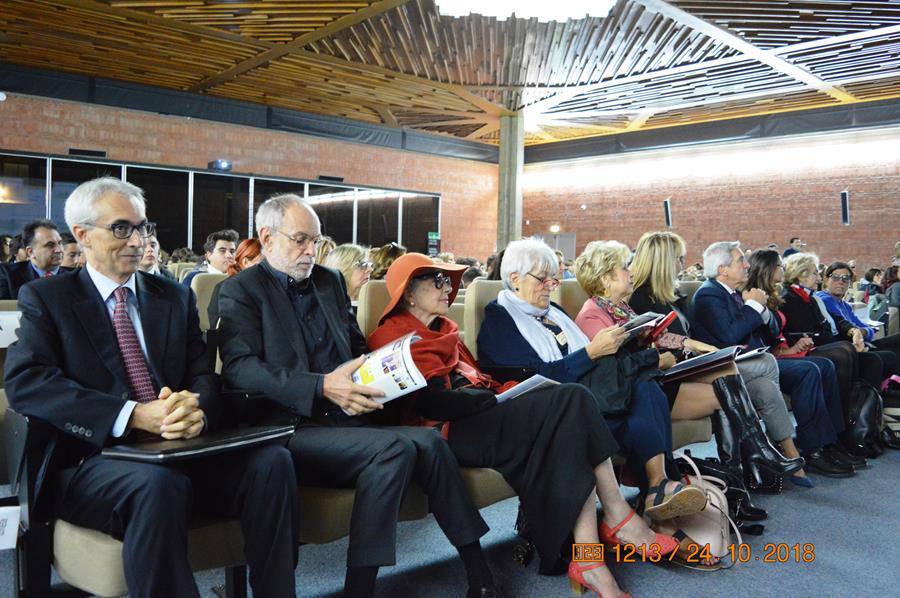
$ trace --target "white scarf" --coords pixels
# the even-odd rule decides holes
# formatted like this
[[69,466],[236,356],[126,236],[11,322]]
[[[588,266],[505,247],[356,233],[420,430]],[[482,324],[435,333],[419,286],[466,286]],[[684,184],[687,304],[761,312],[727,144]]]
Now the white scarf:
[[500,292],[497,299],[499,305],[505,308],[514,321],[518,330],[533,349],[544,362],[553,362],[563,358],[554,334],[539,321],[540,318],[548,318],[558,325],[565,334],[570,354],[583,348],[591,341],[564,312],[552,305],[545,309],[538,308],[521,299],[511,291],[505,289]]

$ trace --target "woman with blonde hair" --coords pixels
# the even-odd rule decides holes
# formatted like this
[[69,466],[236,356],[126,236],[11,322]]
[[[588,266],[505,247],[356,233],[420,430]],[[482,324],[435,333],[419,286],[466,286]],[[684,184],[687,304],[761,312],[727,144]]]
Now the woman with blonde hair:
[[369,280],[372,269],[372,264],[369,260],[367,248],[354,244],[342,244],[333,249],[322,265],[340,271],[344,279],[352,305],[356,305],[361,287]]
[[323,264],[330,253],[334,250],[337,244],[330,236],[324,235],[321,238],[321,243],[318,248],[315,263],[319,264]]
[[370,280],[380,280],[384,278],[389,267],[395,260],[407,253],[407,248],[394,242],[392,242],[383,246],[370,250],[370,256],[373,266],[373,270],[370,276]]

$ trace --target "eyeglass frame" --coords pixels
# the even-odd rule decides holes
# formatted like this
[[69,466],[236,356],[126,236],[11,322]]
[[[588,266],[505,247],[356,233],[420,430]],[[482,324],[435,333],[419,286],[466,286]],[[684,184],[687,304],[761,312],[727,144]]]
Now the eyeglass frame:
[[847,275],[837,275],[833,273],[829,275],[828,274],[828,278],[833,281],[849,282],[853,280],[853,276],[849,274]]
[[[81,223],[82,226],[93,228],[105,229],[110,231],[116,239],[123,240],[127,240],[131,238],[136,230],[139,232],[139,237],[145,239],[156,235],[156,223],[145,220],[140,223],[135,225],[127,221],[120,220],[109,224],[101,225],[93,223]],[[128,227],[128,232],[126,236],[121,236],[114,230],[119,227]],[[143,228],[144,232],[139,231]]]
[[287,234],[277,228],[273,227],[272,229],[292,241],[302,249],[306,247],[311,241],[317,251],[325,243],[325,238],[321,235],[315,237],[308,235],[305,233],[300,233],[305,238],[301,239],[298,239],[293,236]]
[[[551,276],[547,276],[543,278],[539,277],[531,272],[526,272],[526,275],[530,276],[538,281],[540,285],[547,289],[551,290],[557,288],[562,284],[561,280]],[[548,287],[548,281],[553,281],[549,283]]]
[[430,278],[436,289],[440,290],[449,284],[452,289],[453,284],[453,280],[451,276],[437,269],[436,271],[430,272],[413,277],[413,280],[419,280],[424,281]]
[[359,259],[353,263],[353,267],[361,269],[366,270],[374,269],[374,262],[364,259]]

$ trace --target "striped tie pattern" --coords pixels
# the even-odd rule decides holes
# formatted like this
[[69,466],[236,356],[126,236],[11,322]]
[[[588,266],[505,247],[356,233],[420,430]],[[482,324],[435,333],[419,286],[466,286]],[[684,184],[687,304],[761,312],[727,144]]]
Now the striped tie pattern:
[[125,365],[131,388],[138,402],[144,403],[155,400],[157,398],[144,356],[133,325],[127,310],[127,299],[130,290],[126,287],[118,287],[114,293],[116,301],[113,317],[113,324],[120,351]]

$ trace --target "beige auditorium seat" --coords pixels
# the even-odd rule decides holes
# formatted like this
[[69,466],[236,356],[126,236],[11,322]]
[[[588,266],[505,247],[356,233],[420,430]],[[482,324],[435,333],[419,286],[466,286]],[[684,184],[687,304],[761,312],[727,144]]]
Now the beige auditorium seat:
[[678,281],[677,288],[680,294],[685,297],[685,301],[686,305],[690,306],[693,298],[693,296],[703,283],[705,281]]
[[477,358],[477,339],[479,331],[484,319],[484,313],[486,305],[495,299],[503,288],[501,281],[482,279],[475,279],[467,289],[466,300],[464,306],[464,328],[466,332],[464,342],[472,354]]
[[358,298],[357,317],[358,324],[363,334],[366,339],[378,326],[378,322],[383,311],[389,302],[390,297],[384,280],[370,280],[361,287]]
[[888,336],[895,334],[900,333],[900,309],[893,307],[889,307],[889,313]]
[[184,264],[181,268],[177,276],[178,282],[183,282],[189,273],[197,268],[198,264]]
[[576,279],[569,279],[562,281],[556,292],[556,298],[554,300],[563,310],[568,316],[574,320],[589,297]]
[[205,332],[210,328],[210,324],[208,314],[208,307],[213,294],[214,289],[217,285],[228,277],[226,274],[208,273],[199,273],[191,280],[191,288],[195,294],[201,332]]

